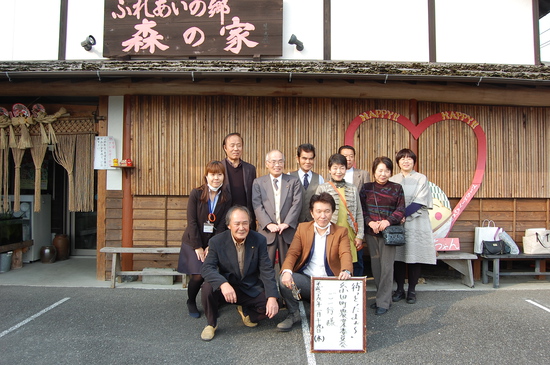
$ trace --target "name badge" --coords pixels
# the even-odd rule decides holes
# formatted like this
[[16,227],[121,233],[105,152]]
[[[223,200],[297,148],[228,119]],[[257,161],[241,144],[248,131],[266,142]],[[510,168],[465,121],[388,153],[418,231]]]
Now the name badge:
[[203,232],[206,233],[213,233],[214,231],[214,226],[213,224],[209,222],[205,222],[203,228]]

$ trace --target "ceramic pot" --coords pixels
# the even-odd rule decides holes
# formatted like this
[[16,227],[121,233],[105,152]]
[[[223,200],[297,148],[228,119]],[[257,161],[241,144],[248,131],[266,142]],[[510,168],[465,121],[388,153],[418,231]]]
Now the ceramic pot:
[[54,237],[53,241],[53,245],[56,249],[57,253],[56,259],[60,261],[65,260],[69,258],[69,239],[67,235],[65,234],[58,234]]
[[42,263],[54,263],[56,260],[56,250],[55,246],[42,246],[40,250],[40,259]]

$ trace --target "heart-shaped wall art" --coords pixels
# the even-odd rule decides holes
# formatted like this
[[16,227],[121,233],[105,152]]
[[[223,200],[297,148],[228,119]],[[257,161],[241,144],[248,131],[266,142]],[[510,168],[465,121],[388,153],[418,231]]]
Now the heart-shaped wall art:
[[477,121],[472,117],[464,113],[456,111],[446,111],[429,116],[416,125],[407,118],[398,113],[387,110],[370,110],[362,113],[352,120],[345,133],[345,144],[353,146],[354,136],[358,128],[363,122],[374,119],[384,119],[393,121],[398,123],[405,127],[417,141],[420,136],[427,128],[436,123],[454,120],[466,123],[473,131],[477,139],[477,162],[476,167],[471,184],[458,203],[453,209],[450,230],[458,218],[472,199],[482,183],[484,174],[487,154],[487,145],[486,136],[483,130]]

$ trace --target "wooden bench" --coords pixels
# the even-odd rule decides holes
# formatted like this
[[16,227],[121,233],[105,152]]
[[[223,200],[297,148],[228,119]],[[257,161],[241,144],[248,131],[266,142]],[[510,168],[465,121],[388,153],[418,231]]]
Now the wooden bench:
[[450,251],[446,252],[438,252],[437,260],[441,260],[462,274],[462,283],[467,286],[473,288],[474,286],[474,277],[473,273],[472,260],[476,260],[478,257],[474,254],[456,251]]
[[33,245],[33,240],[29,240],[0,246],[0,253],[8,252],[13,250],[12,262],[11,269],[18,269],[23,267],[23,263],[22,258],[23,254],[29,247]]
[[186,287],[186,274],[183,274],[176,271],[171,272],[167,272],[164,270],[130,271],[122,271],[121,264],[120,255],[124,253],[133,254],[180,254],[180,247],[152,247],[148,248],[140,247],[104,247],[99,250],[103,253],[112,254],[111,286],[111,288],[115,288],[117,277],[119,282],[121,282],[121,276],[126,275],[165,275],[182,276],[183,287]]
[[[482,282],[487,285],[489,276],[493,278],[493,288],[499,288],[500,284],[500,276],[525,275],[535,276],[550,275],[550,272],[546,272],[546,260],[550,259],[550,255],[546,254],[545,255],[531,254],[520,254],[516,255],[508,254],[502,255],[480,255],[483,260],[482,265]],[[500,259],[525,260],[535,260],[535,267],[534,271],[500,271]],[[492,272],[489,268],[489,261],[492,260],[493,263]]]

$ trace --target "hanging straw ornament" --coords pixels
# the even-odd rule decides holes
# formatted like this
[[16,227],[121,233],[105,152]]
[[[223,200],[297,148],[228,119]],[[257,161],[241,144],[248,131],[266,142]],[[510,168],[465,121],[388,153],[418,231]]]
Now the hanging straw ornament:
[[[47,115],[44,107],[40,104],[35,104],[32,109],[35,121],[40,123],[40,128],[42,139],[42,143],[49,144],[57,144],[58,141],[53,128],[52,123],[56,121],[60,117],[64,116],[68,114],[66,109],[62,107],[55,113],[51,115]],[[47,133],[43,124],[47,124],[48,128]]]
[[28,129],[28,126],[35,124],[32,117],[30,112],[26,106],[20,103],[13,104],[12,111],[13,116],[12,120],[12,124],[14,127],[18,125],[20,126],[20,130],[21,136],[17,145],[17,147],[20,149],[32,148],[32,143]]
[[6,149],[8,146],[8,141],[5,129],[11,125],[11,122],[8,111],[4,108],[0,106],[0,149]]

